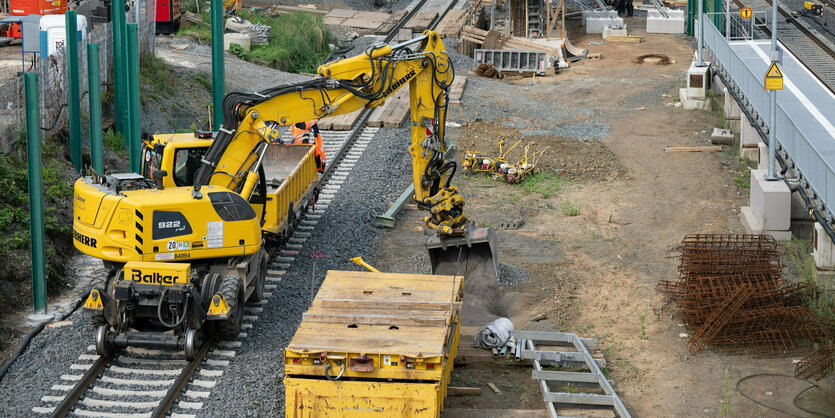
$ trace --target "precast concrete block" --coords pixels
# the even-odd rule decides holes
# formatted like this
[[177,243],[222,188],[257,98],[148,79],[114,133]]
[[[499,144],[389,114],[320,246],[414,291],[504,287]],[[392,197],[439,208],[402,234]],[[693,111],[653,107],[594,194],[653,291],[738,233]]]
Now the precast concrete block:
[[586,19],[591,17],[592,18],[603,18],[618,19],[617,10],[583,10],[582,13],[581,24],[586,26]]
[[741,109],[736,101],[727,89],[725,87],[724,98],[724,116],[726,120],[732,119],[739,120],[742,114]]
[[738,138],[739,136],[740,129],[741,125],[740,123],[740,119],[726,119],[726,124],[727,128],[734,132],[736,137]]
[[763,228],[753,211],[751,207],[745,206],[740,208],[740,219],[747,234],[760,234],[771,235],[775,240],[782,241],[786,241],[791,239],[792,235],[790,230],[768,230]]
[[759,134],[753,125],[751,125],[747,118],[743,118],[740,123],[740,148],[756,148],[758,144],[762,142],[762,140]]
[[764,142],[759,142],[757,150],[757,169],[762,170],[768,170],[768,147]]
[[750,206],[755,218],[761,226],[763,230],[785,231],[789,230],[791,221],[791,191],[784,181],[780,180],[776,180],[772,181],[766,180],[767,170],[751,170],[750,181]]
[[710,101],[706,99],[692,98],[688,96],[688,88],[681,88],[679,92],[679,97],[683,105],[684,109],[688,110],[701,109],[710,110]]
[[240,45],[243,50],[249,51],[251,47],[251,39],[249,35],[237,33],[226,33],[223,37],[224,46],[224,50],[229,51],[232,44],[236,44]]
[[684,10],[676,10],[666,9],[667,17],[663,16],[659,10],[648,10],[648,13],[646,23],[646,29],[647,33],[656,33],[679,34],[684,33],[685,25]]
[[817,268],[823,270],[830,270],[835,269],[835,245],[821,224],[817,222],[814,223],[813,242],[813,256]]
[[616,28],[609,27],[605,27],[602,32],[602,38],[605,39],[611,36],[626,36],[628,35],[626,27],[622,27]]
[[602,34],[604,28],[611,27],[624,27],[623,19],[619,17],[615,18],[607,17],[590,17],[586,19],[586,34],[593,33]]

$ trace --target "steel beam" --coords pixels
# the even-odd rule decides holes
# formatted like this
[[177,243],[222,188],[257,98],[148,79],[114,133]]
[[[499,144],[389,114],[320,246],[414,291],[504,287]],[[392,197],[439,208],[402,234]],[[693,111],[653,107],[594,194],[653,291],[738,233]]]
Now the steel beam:
[[81,157],[81,133],[80,96],[78,50],[77,14],[75,10],[65,12],[66,55],[68,104],[69,133],[70,155],[73,166],[77,172],[82,173],[83,169]]
[[90,152],[91,166],[94,171],[99,174],[103,174],[103,156],[102,139],[101,116],[100,87],[99,50],[97,43],[87,43],[88,93],[89,120],[90,140]]
[[129,120],[129,126],[130,130],[128,143],[129,145],[130,167],[132,172],[136,173],[140,173],[140,118],[139,113],[140,109],[139,90],[139,65],[137,27],[136,23],[129,23],[127,26],[127,44],[128,48],[127,59],[128,74]]
[[375,225],[385,227],[391,228],[395,226],[395,216],[401,211],[407,200],[413,199],[415,191],[414,184],[411,184],[399,197],[389,209],[384,214],[375,216]]
[[32,271],[32,288],[34,312],[46,314],[47,310],[45,267],[45,242],[44,221],[42,197],[42,171],[40,141],[40,124],[38,82],[38,73],[24,73],[27,146],[28,180],[29,204],[31,261]]
[[211,0],[211,41],[212,63],[212,96],[213,100],[212,123],[212,130],[218,131],[223,121],[223,110],[222,106],[225,88],[224,86],[225,74],[224,69],[223,30],[223,5],[221,0]]

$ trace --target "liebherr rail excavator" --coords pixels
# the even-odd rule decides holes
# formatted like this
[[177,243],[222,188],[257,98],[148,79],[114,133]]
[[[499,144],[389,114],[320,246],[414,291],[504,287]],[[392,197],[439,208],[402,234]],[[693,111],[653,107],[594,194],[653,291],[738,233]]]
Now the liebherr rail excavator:
[[[252,93],[228,93],[223,102],[224,123],[213,139],[211,134],[156,135],[143,149],[143,175],[130,173],[85,176],[76,182],[74,193],[74,244],[81,252],[103,260],[110,274],[92,287],[84,305],[96,328],[96,348],[100,356],[127,346],[184,350],[186,357],[193,358],[209,337],[235,338],[240,332],[244,303],[262,299],[270,244],[286,239],[304,209],[318,197],[318,181],[311,146],[271,144],[265,139],[270,128],[379,106],[399,88],[410,88],[412,169],[416,203],[429,213],[424,222],[437,233],[429,237],[427,244],[434,273],[464,275],[474,272],[497,274],[492,230],[472,227],[464,212],[464,200],[451,183],[457,163],[445,159],[444,127],[449,89],[455,74],[437,32],[425,31],[421,37],[396,45],[375,44],[359,56],[340,59],[318,67],[318,78]],[[288,160],[274,157],[293,147],[302,160],[289,167],[275,167]]]

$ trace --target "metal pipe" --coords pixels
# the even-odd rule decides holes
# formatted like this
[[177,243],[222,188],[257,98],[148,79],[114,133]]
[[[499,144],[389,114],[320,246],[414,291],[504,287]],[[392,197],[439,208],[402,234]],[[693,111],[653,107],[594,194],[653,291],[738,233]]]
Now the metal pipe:
[[126,77],[124,64],[125,56],[124,39],[122,29],[125,17],[125,0],[114,0],[111,4],[111,21],[113,36],[112,47],[113,45],[113,57],[114,93],[115,125],[116,131],[122,133],[127,140],[125,125],[125,119],[126,111],[124,107],[125,102],[123,100],[126,93],[125,89],[126,85],[124,82]]
[[372,272],[379,272],[379,270],[370,265],[363,260],[361,256],[356,256],[358,257],[351,258],[350,260],[358,265],[363,267],[367,269]]
[[30,240],[32,275],[32,288],[34,313],[47,314],[47,305],[45,271],[45,241],[42,190],[42,170],[40,144],[40,126],[38,82],[38,73],[24,73],[27,145],[28,181],[30,226]]
[[70,151],[70,155],[73,166],[77,172],[82,173],[83,169],[81,157],[81,128],[79,71],[77,17],[76,11],[65,11],[66,57],[67,74],[69,133]]
[[212,89],[213,105],[212,130],[218,131],[222,124],[223,120],[223,111],[222,106],[224,95],[224,79],[225,81],[224,66],[223,33],[223,6],[220,0],[211,0],[211,40],[212,62]]
[[137,27],[136,23],[130,23],[126,25],[127,27],[127,41],[128,51],[127,56],[129,95],[129,119],[130,125],[129,151],[131,172],[140,173],[140,146],[139,111],[140,107],[139,96],[139,65],[138,48]]
[[[770,97],[769,124],[769,135],[768,172],[766,180],[773,181],[778,179],[775,166],[777,142],[776,135],[777,90],[770,90]],[[772,0],[772,28],[771,33],[771,60],[773,65],[778,61],[777,42],[777,29],[778,7],[778,0]]]
[[87,43],[88,93],[89,120],[91,167],[96,173],[103,174],[103,158],[101,116],[99,58],[99,51],[97,43]]
[[703,6],[704,0],[698,0],[698,13],[697,18],[698,18],[697,41],[697,66],[704,66],[703,54],[704,40],[704,32],[703,23],[704,17],[703,12],[704,4]]

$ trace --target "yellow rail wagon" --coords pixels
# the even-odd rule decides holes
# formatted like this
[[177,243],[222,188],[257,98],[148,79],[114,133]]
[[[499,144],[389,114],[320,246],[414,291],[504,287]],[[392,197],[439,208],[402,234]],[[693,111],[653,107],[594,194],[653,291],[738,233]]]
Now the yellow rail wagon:
[[303,315],[302,322],[284,353],[286,417],[357,417],[375,416],[436,417],[440,414],[458,346],[463,277],[350,271],[329,271],[309,310]]

